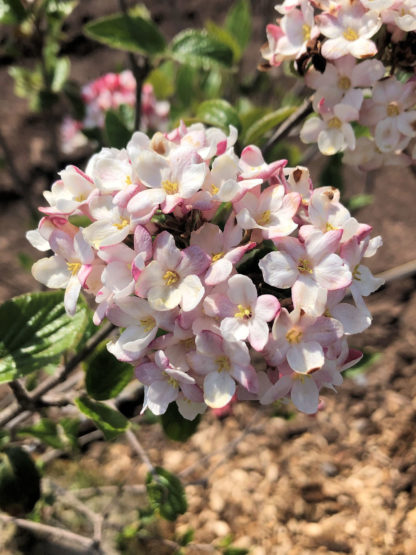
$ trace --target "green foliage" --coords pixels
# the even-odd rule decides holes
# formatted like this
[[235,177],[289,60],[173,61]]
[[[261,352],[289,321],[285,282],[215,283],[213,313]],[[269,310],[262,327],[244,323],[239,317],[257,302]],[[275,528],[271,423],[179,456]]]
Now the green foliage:
[[212,100],[206,100],[198,106],[196,116],[198,120],[210,125],[223,128],[227,133],[229,130],[229,125],[232,125],[239,130],[241,129],[241,124],[236,110],[227,101],[220,99],[214,99]]
[[56,60],[56,62],[51,83],[51,90],[56,93],[60,92],[63,88],[69,76],[70,72],[70,62],[68,58],[64,57]]
[[359,375],[363,374],[369,370],[372,365],[380,359],[382,353],[376,352],[374,353],[364,352],[361,360],[355,365],[351,368],[343,372],[343,376],[348,378],[352,378]]
[[250,125],[246,131],[243,140],[245,144],[260,144],[263,142],[265,134],[272,129],[283,122],[286,119],[297,109],[293,106],[286,106],[267,114]]
[[16,516],[23,515],[31,511],[40,497],[40,477],[36,467],[29,454],[19,447],[5,447],[0,454],[0,509],[11,515]]
[[113,48],[146,55],[151,56],[163,53],[166,47],[166,42],[158,27],[150,20],[139,15],[127,15],[120,13],[97,19],[84,26],[84,33],[90,38]]
[[177,98],[184,107],[189,107],[192,103],[195,94],[194,91],[197,75],[197,69],[194,67],[187,64],[182,64],[178,69],[176,77],[176,94]]
[[249,550],[243,548],[229,547],[227,548],[225,548],[223,552],[223,555],[247,555],[249,554]]
[[21,0],[0,0],[0,23],[5,24],[18,24],[23,22],[27,14]]
[[131,380],[133,376],[133,366],[127,363],[120,362],[106,348],[107,341],[105,340],[98,346],[92,354],[83,364],[86,373],[85,382],[87,393],[96,400],[105,400],[113,398],[117,396]]
[[113,110],[106,111],[105,122],[105,130],[109,144],[113,147],[120,149],[125,148],[125,147],[131,138],[131,131],[127,127],[120,116],[117,112]]
[[186,64],[208,70],[213,67],[231,67],[233,60],[233,52],[230,47],[211,36],[205,31],[201,31],[192,29],[188,29],[175,36],[170,45],[172,58],[180,63]]
[[182,484],[178,477],[161,467],[156,467],[153,474],[149,472],[146,479],[146,488],[151,508],[159,513],[162,518],[171,521],[175,521],[180,514],[184,514],[187,509],[187,502],[185,492]]
[[88,315],[89,311],[84,299],[80,298],[75,315],[71,317],[66,314],[64,304],[64,291],[54,291],[52,292],[30,293],[15,297],[5,302],[0,308],[0,383],[7,382],[26,375],[47,365],[59,362],[61,354],[67,350],[75,348],[81,339],[88,322]]
[[174,93],[175,89],[174,82],[177,79],[173,61],[166,61],[158,67],[150,72],[146,80],[148,82],[152,85],[155,95],[159,99],[167,99]]
[[352,212],[353,212],[360,209],[372,204],[374,200],[374,196],[370,194],[358,194],[353,196],[352,196],[346,204],[348,209]]
[[56,449],[66,450],[69,446],[73,448],[77,446],[76,436],[79,424],[79,419],[68,418],[62,419],[62,421],[58,423],[46,418],[39,421],[34,425],[21,428],[18,432],[18,435],[35,437],[44,443]]
[[332,186],[337,188],[341,191],[343,190],[344,182],[342,172],[343,168],[342,159],[342,155],[343,154],[339,153],[329,157],[319,177],[319,187],[326,186]]
[[234,36],[226,29],[216,24],[212,21],[207,21],[205,25],[209,35],[218,41],[226,45],[232,50],[233,54],[233,61],[234,63],[238,62],[241,58],[243,52],[238,42]]
[[81,412],[93,421],[103,433],[106,440],[111,440],[127,430],[129,423],[128,421],[119,411],[115,410],[103,403],[91,400],[88,396],[85,395],[76,399],[75,403]]
[[181,442],[186,442],[197,430],[200,420],[200,414],[192,421],[185,419],[179,412],[176,403],[170,403],[165,413],[160,417],[162,426],[164,432],[170,439]]
[[251,9],[250,0],[237,0],[230,9],[225,20],[225,28],[231,36],[235,39],[239,46],[242,53],[244,51],[250,40],[251,36]]

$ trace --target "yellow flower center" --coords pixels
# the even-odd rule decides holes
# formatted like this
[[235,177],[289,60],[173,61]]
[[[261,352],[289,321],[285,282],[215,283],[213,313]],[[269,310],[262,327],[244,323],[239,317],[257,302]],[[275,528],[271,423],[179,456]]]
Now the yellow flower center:
[[307,24],[306,23],[302,25],[302,29],[303,39],[304,41],[308,41],[311,37],[311,27]]
[[74,200],[78,202],[84,202],[82,201],[86,200],[86,195],[82,194],[78,195],[80,196],[75,197],[75,199]]
[[215,361],[217,365],[218,371],[219,372],[225,371],[229,371],[231,367],[228,357],[224,356],[217,357]]
[[328,221],[326,224],[325,230],[327,231],[336,230],[337,228],[330,223]]
[[338,87],[343,90],[349,90],[351,87],[351,81],[349,77],[345,76],[341,76],[338,81]]
[[179,278],[179,276],[177,272],[171,270],[167,270],[165,274],[163,276],[164,281],[167,286],[171,286],[178,282]]
[[393,101],[389,103],[387,107],[387,115],[390,117],[394,117],[399,115],[400,114],[400,110],[397,102],[395,101]]
[[349,41],[354,41],[358,39],[359,37],[358,33],[353,29],[350,27],[348,27],[343,33],[344,38]]
[[212,262],[215,262],[223,257],[225,253],[223,252],[219,252],[215,254],[212,254],[211,258]]
[[155,319],[152,316],[148,316],[140,320],[140,323],[145,332],[147,333],[149,332],[155,327],[156,323]]
[[267,225],[270,221],[271,214],[270,210],[266,210],[256,219],[256,223],[261,226],[263,226]]
[[126,186],[127,185],[132,185],[132,180],[130,176],[128,174],[125,179]]
[[196,338],[192,337],[181,341],[181,343],[184,347],[186,351],[195,350],[195,339]]
[[354,280],[361,281],[361,273],[359,269],[359,264],[357,264],[354,268],[352,274],[352,276]]
[[286,340],[291,344],[299,344],[302,338],[302,331],[294,327],[287,332],[286,336]]
[[165,180],[163,181],[162,182],[162,187],[166,193],[166,194],[170,195],[175,194],[179,191],[179,186],[177,182],[173,182],[169,180]]
[[73,276],[77,274],[78,274],[79,271],[81,267],[81,263],[79,262],[67,262],[67,267]]
[[313,272],[310,262],[306,259],[301,259],[298,261],[298,265],[297,268],[299,272],[304,274],[307,273],[312,274]]
[[178,381],[176,380],[171,376],[165,372],[163,372],[163,374],[167,379],[168,384],[175,388],[178,388],[179,386]]
[[217,185],[211,184],[211,192],[214,196],[215,195],[219,192],[219,187],[215,186]]
[[130,222],[129,219],[123,218],[119,223],[115,223],[112,225],[118,229],[118,230],[122,230],[124,228],[129,225]]
[[252,316],[251,309],[241,304],[239,304],[237,308],[238,308],[238,310],[234,315],[235,318],[247,319],[251,317]]
[[328,125],[329,128],[338,129],[339,129],[342,127],[342,123],[340,119],[338,117],[334,116],[329,120],[327,125]]

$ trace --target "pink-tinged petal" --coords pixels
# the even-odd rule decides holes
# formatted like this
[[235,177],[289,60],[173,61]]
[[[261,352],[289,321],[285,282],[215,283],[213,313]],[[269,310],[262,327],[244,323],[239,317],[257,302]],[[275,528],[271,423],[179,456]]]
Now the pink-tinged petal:
[[335,38],[331,38],[323,42],[321,51],[324,58],[331,60],[339,58],[346,55],[350,53],[350,46],[346,39],[342,37]]
[[251,393],[257,393],[259,385],[258,378],[257,374],[254,368],[251,366],[242,367],[238,365],[234,365],[231,371],[231,375],[245,388]]
[[[187,360],[195,372],[200,375],[206,375],[212,372],[216,372],[218,368],[218,365],[213,358],[204,354],[200,354],[199,352],[194,351],[187,354]],[[223,353],[220,351],[219,356]],[[204,330],[202,333],[206,333]]]
[[162,189],[150,189],[148,190],[141,191],[130,199],[127,205],[127,209],[134,219],[143,223],[147,222],[142,220],[150,219],[159,204],[163,203],[166,197],[166,192]]
[[140,225],[137,225],[135,229],[134,236],[134,251],[145,254],[144,259],[146,261],[150,259],[152,255],[152,239],[150,234],[147,229]]
[[182,174],[179,186],[179,195],[183,198],[190,198],[194,194],[201,188],[206,176],[208,169],[206,163],[202,163],[198,164],[191,164]]
[[254,312],[255,317],[263,320],[268,322],[275,318],[278,313],[280,309],[280,304],[278,300],[274,296],[270,295],[262,295],[258,297],[255,305]]
[[214,294],[207,296],[204,300],[203,305],[204,311],[208,316],[216,318],[223,318],[227,316],[233,316],[236,310],[235,304],[230,301],[225,295],[219,294]]
[[224,258],[229,261],[233,264],[235,264],[240,261],[244,254],[250,250],[251,250],[256,247],[257,243],[253,241],[250,241],[250,242],[246,244],[239,247],[234,248],[229,251],[225,253]]
[[337,230],[333,230],[323,233],[316,228],[315,232],[309,232],[305,242],[306,251],[308,256],[314,264],[318,263],[329,255],[335,252],[339,247],[343,232],[341,229]]
[[169,163],[165,158],[150,150],[142,150],[134,162],[133,167],[137,176],[144,185],[151,188],[160,188],[164,177],[164,173],[168,171],[170,167]]
[[195,342],[198,351],[203,354],[212,357],[220,356],[223,354],[223,350],[222,345],[223,341],[221,337],[209,331],[203,331],[201,334],[197,335]]
[[178,392],[178,388],[165,381],[156,381],[151,384],[147,392],[147,403],[150,410],[156,415],[160,415],[165,413],[169,404],[177,398]]
[[405,112],[400,115],[397,119],[397,127],[400,132],[409,137],[413,137],[416,136],[416,110],[412,110],[414,111]]
[[226,405],[234,395],[236,387],[235,382],[226,371],[220,372],[213,372],[207,375],[204,380],[204,400],[207,405],[212,408],[220,408]]
[[300,132],[300,136],[301,140],[305,143],[312,143],[317,141],[318,137],[321,132],[325,127],[325,123],[317,116],[313,116],[305,121]]
[[64,300],[64,305],[67,313],[71,316],[75,315],[77,302],[81,289],[81,284],[76,275],[72,275],[69,281],[65,291]]
[[224,258],[213,263],[208,270],[205,276],[204,281],[206,285],[210,286],[218,284],[226,280],[230,275],[232,271],[233,267],[232,262]]
[[94,259],[94,254],[93,250],[89,244],[85,240],[82,234],[82,231],[79,231],[74,238],[74,249],[80,261],[84,264],[91,264]]
[[341,130],[339,129],[328,128],[323,130],[319,133],[318,140],[318,147],[321,152],[326,155],[332,155],[342,150],[345,146],[344,136]]
[[347,335],[360,333],[366,329],[371,325],[371,316],[367,313],[360,310],[354,306],[346,303],[341,303],[332,308],[331,315],[335,318],[340,321],[343,326],[345,334]]
[[31,270],[33,275],[36,280],[50,288],[65,288],[67,285],[71,275],[66,262],[61,256],[57,255],[47,258],[42,258],[34,263]]
[[293,380],[291,376],[287,375],[282,377],[270,388],[266,391],[260,399],[260,403],[263,405],[269,404],[283,397],[287,396],[291,389],[293,384]]
[[354,274],[354,283],[355,285],[363,296],[368,296],[382,286],[385,282],[383,278],[376,278],[371,272],[367,266],[359,265]]
[[204,296],[205,290],[198,276],[192,274],[185,277],[180,284],[179,289],[181,296],[181,306],[183,311],[187,312],[193,310],[197,306]]
[[173,237],[169,232],[164,231],[157,236],[154,245],[154,257],[163,268],[167,268],[172,269],[176,268],[181,260],[181,252],[176,246],[175,241]]
[[136,283],[135,290],[136,294],[141,297],[146,297],[149,290],[157,284],[159,283],[163,283],[163,277],[165,270],[157,261],[153,260],[140,274],[138,278]]
[[296,263],[290,255],[280,251],[274,251],[264,256],[259,262],[259,266],[262,272],[264,281],[270,285],[280,288],[291,288],[297,279],[299,274]]
[[339,339],[343,336],[343,329],[341,324],[335,319],[322,316],[316,319],[304,332],[303,338],[305,342],[316,342],[325,347],[330,345]]
[[320,344],[314,341],[310,341],[306,342],[303,342],[296,344],[290,346],[287,353],[287,360],[291,368],[296,372],[306,374],[313,372],[322,367],[325,361],[325,360],[322,348]]
[[355,66],[352,72],[352,82],[354,87],[370,87],[374,85],[374,83],[383,77],[385,72],[385,68],[382,62],[378,60],[365,60]]
[[149,385],[157,380],[161,380],[163,376],[161,369],[154,363],[149,362],[141,364],[135,368],[135,375],[138,380],[144,385]]
[[[147,297],[148,302],[153,309],[157,311],[165,311],[170,310],[176,307],[180,304],[182,297],[181,291],[177,288],[171,286],[163,285],[156,285],[149,290]],[[139,280],[141,277],[139,275]]]
[[77,275],[79,281],[82,286],[82,287],[86,287],[86,282],[90,275],[93,269],[94,268],[90,265],[82,265]]
[[398,146],[400,139],[400,134],[397,128],[396,122],[392,121],[394,118],[387,118],[377,123],[374,135],[375,141],[378,148],[383,152],[390,152],[395,150]]
[[354,57],[359,58],[366,58],[377,55],[377,47],[374,42],[366,38],[361,37],[351,43],[350,48],[350,52]]
[[346,265],[338,255],[331,254],[314,267],[314,273],[316,280],[320,286],[329,290],[344,288],[351,284],[352,278],[352,274]]
[[240,318],[228,317],[223,319],[220,325],[220,329],[223,336],[227,341],[238,341],[247,339],[249,332],[249,327],[247,323]]
[[300,275],[299,278],[293,286],[292,291],[292,295],[293,303],[295,308],[303,309],[308,314],[312,316],[320,316],[325,312],[327,300],[327,291],[325,288],[321,287],[309,276]]
[[230,300],[236,304],[236,305],[241,304],[245,306],[245,307],[249,307],[255,303],[257,298],[257,290],[254,284],[250,278],[244,275],[238,274],[231,277],[228,281],[228,290],[227,294]]
[[176,269],[180,276],[185,276],[190,274],[201,275],[209,267],[210,263],[210,258],[202,249],[195,245],[188,247],[182,251],[182,256],[180,261]]
[[248,329],[249,329],[248,338],[251,345],[256,351],[260,351],[264,348],[267,343],[269,335],[269,329],[267,323],[263,320],[256,318],[252,318],[250,321]]
[[291,400],[299,410],[307,414],[314,414],[318,411],[319,399],[319,391],[317,386],[312,378],[308,376],[301,376],[303,377],[294,380],[291,392]]

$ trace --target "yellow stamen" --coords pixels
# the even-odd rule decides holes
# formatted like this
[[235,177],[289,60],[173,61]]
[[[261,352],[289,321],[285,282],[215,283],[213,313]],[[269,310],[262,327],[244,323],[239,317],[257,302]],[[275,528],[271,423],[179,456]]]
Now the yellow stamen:
[[75,197],[75,199],[74,200],[78,202],[84,202],[82,201],[86,200],[86,195],[82,194],[78,195],[80,196]]
[[395,101],[393,101],[389,103],[387,107],[387,115],[390,117],[394,117],[399,115],[400,113],[400,109],[397,102]]
[[231,367],[228,357],[227,357],[223,355],[223,356],[218,357],[215,361],[217,365],[218,369],[218,372],[227,371],[229,371]]
[[125,181],[126,185],[132,185],[132,180],[130,176],[128,176],[130,175],[126,176]]
[[212,254],[211,258],[212,262],[215,262],[223,257],[225,253],[223,252],[219,252],[215,254]]
[[326,231],[336,230],[337,228],[330,223],[328,221],[326,224]]
[[291,344],[299,344],[302,338],[302,331],[296,328],[292,328],[287,332],[286,336],[286,340]]
[[217,185],[211,184],[211,192],[214,196],[215,195],[219,192],[219,187],[215,186]]
[[119,223],[115,223],[112,225],[118,229],[118,230],[122,230],[124,228],[129,225],[130,221],[129,219],[123,218]]
[[334,116],[329,120],[327,125],[328,125],[329,128],[339,129],[342,127],[342,123],[340,119],[338,117]]
[[178,381],[176,380],[168,374],[165,372],[163,372],[163,374],[167,379],[168,384],[175,388],[178,388],[179,386]]
[[324,316],[330,318],[332,318],[332,316],[329,310],[330,309],[326,309],[324,313]]
[[346,76],[341,76],[338,81],[338,87],[343,90],[349,90],[351,87],[351,80]]
[[261,226],[263,226],[267,225],[270,221],[271,214],[270,210],[266,210],[256,219],[256,223]]
[[354,268],[352,274],[352,276],[354,280],[361,281],[361,273],[359,269],[359,264],[357,264]]
[[353,41],[357,40],[359,37],[358,33],[353,29],[350,27],[348,27],[343,33],[344,38],[347,40],[352,42]]
[[81,267],[81,263],[79,262],[67,262],[67,267],[73,276],[77,274],[78,274],[79,271]]
[[186,351],[196,350],[195,349],[195,339],[196,338],[192,337],[181,341],[181,343],[184,347]]
[[179,280],[179,276],[176,272],[171,270],[167,270],[165,274],[163,276],[164,281],[167,286],[171,286],[175,284]]
[[148,316],[140,320],[140,323],[146,333],[150,332],[154,327],[155,327],[156,323],[155,319],[151,316]]
[[162,187],[168,195],[176,194],[179,190],[179,186],[177,182],[173,182],[169,180],[166,180],[162,181]]
[[247,319],[251,317],[252,315],[250,308],[243,306],[245,305],[239,304],[237,308],[238,308],[238,310],[234,315],[235,318]]
[[312,274],[313,272],[310,262],[306,259],[301,259],[298,261],[298,265],[297,268],[299,272],[304,274],[307,273]]
[[303,40],[306,41],[310,40],[311,36],[311,28],[308,24],[304,23],[302,26]]

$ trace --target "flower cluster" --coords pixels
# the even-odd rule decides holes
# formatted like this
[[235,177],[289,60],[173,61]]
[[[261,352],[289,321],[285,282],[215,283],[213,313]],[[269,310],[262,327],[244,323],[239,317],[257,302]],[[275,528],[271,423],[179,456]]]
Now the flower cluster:
[[[81,95],[85,106],[85,117],[81,122],[68,116],[64,119],[61,129],[61,142],[63,152],[70,153],[87,142],[87,138],[81,131],[85,129],[104,128],[105,114],[109,109],[117,109],[120,105],[134,106],[136,101],[136,81],[130,69],[119,73],[108,73],[82,87]],[[168,101],[157,101],[151,83],[145,83],[142,88],[141,101],[141,129],[145,132],[149,130],[163,129],[167,127],[170,106]]]
[[[105,148],[91,158],[85,172],[71,165],[60,173],[60,179],[44,194],[49,206],[40,208],[43,216],[37,229],[28,232],[28,240],[41,251],[53,250],[54,256],[38,260],[31,269],[36,279],[51,288],[65,288],[66,311],[73,315],[81,288],[96,297],[95,324],[107,318],[121,330],[107,346],[117,359],[134,364],[136,376],[145,387],[144,407],[162,415],[174,400],[184,418],[192,419],[208,407],[224,408],[234,396],[239,400],[259,400],[263,405],[289,396],[300,410],[310,414],[317,412],[321,387],[333,388],[342,382],[341,372],[359,359],[361,354],[348,348],[347,337],[368,328],[372,320],[363,299],[383,283],[372,275],[362,259],[373,255],[381,243],[380,237],[370,239],[371,228],[354,219],[340,202],[339,191],[329,186],[314,189],[306,167],[287,168],[285,159],[267,164],[257,146],[247,146],[238,157],[234,149],[238,134],[232,126],[227,137],[221,129],[182,124],[166,135],[158,132],[150,140],[144,133],[136,132],[124,150]],[[74,217],[85,220],[83,226],[74,225]],[[353,302],[345,302],[349,291]]]
[[[315,91],[313,98],[314,116],[307,120],[301,129],[300,138],[307,143],[316,142],[322,154],[330,155],[345,151],[344,161],[366,170],[376,169],[384,165],[409,165],[416,156],[416,148],[411,146],[411,141],[416,135],[416,80],[411,77],[412,67],[416,67],[416,57],[409,45],[407,54],[395,59],[394,52],[398,56],[406,44],[405,38],[416,31],[416,6],[413,0],[340,0],[336,2],[324,0],[287,0],[275,7],[282,16],[277,25],[267,25],[268,44],[261,51],[270,66],[280,65],[284,60],[295,60],[300,73],[305,75],[305,83]],[[395,67],[402,66],[409,72],[404,80],[402,74],[400,81],[393,75]],[[356,138],[357,123],[367,129],[360,128],[360,138]],[[390,49],[393,42],[396,49]]]

